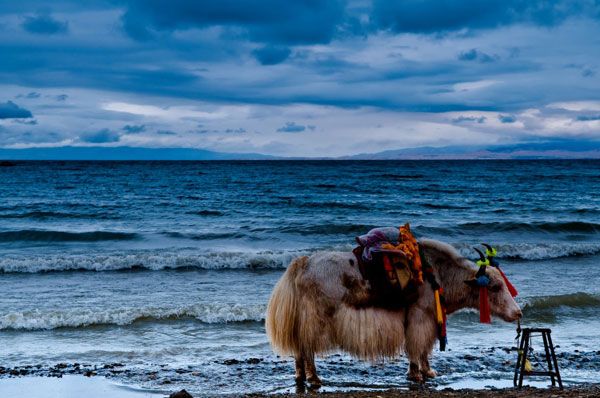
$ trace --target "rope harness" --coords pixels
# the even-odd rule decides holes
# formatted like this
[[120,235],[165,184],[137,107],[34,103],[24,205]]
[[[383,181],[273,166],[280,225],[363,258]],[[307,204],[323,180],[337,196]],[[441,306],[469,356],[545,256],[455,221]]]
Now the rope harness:
[[434,293],[434,310],[437,327],[437,334],[440,346],[439,347],[440,351],[445,351],[447,344],[447,319],[446,304],[443,292],[443,288],[440,286],[435,277],[433,268],[429,263],[423,253],[421,248],[419,248],[419,254],[421,258],[423,269],[424,277],[430,285]]

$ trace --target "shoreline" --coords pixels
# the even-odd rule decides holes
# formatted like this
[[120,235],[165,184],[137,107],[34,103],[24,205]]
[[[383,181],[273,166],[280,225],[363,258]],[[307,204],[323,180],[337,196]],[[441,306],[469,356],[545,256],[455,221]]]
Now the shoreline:
[[[304,392],[271,394],[263,392],[232,394],[192,394],[193,397],[228,397],[269,398],[285,398],[304,397],[308,394],[318,394],[324,398],[383,398],[404,397],[408,398],[425,397],[435,398],[458,397],[521,397],[525,398],[536,397],[595,397],[600,396],[600,383],[575,386],[567,386],[562,390],[555,388],[545,388],[526,386],[520,389],[512,388],[449,388],[437,389],[422,385],[416,385],[407,389],[367,390],[359,390],[331,392],[308,389]],[[25,396],[29,398],[64,398],[84,396],[88,398],[158,398],[171,396],[182,390],[174,385],[159,391],[121,384],[102,376],[66,375],[60,377],[44,376],[14,376],[0,379],[0,391],[7,396]]]
[[[404,397],[408,398],[427,397],[434,398],[457,397],[521,397],[525,398],[536,397],[596,397],[600,396],[600,384],[596,384],[577,387],[566,387],[562,390],[555,388],[547,388],[525,387],[518,389],[513,388],[499,389],[453,389],[447,388],[442,390],[438,390],[425,388],[419,388],[408,390],[398,390],[396,389],[381,391],[327,392],[318,394],[324,398],[383,398]],[[245,397],[254,398],[276,398],[299,397],[305,394],[278,394],[274,395],[260,394],[246,394]]]

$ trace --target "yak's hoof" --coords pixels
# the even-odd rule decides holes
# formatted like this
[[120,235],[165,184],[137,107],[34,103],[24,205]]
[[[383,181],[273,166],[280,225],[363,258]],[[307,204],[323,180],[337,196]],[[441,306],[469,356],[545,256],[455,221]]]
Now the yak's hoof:
[[308,377],[307,381],[311,388],[314,389],[320,388],[322,386],[322,382],[318,376],[314,375]]
[[422,383],[424,379],[423,378],[422,374],[420,372],[418,373],[412,373],[412,372],[408,374],[408,380],[414,382],[418,383]]
[[306,391],[306,386],[304,380],[295,379],[296,394],[304,394]]
[[425,378],[434,378],[437,376],[437,372],[434,370],[430,368],[422,372],[422,376]]

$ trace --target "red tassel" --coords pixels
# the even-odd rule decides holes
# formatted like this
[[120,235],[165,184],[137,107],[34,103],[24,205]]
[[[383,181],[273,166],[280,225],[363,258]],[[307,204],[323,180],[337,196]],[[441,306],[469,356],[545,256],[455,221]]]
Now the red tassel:
[[517,290],[516,289],[510,282],[506,276],[500,268],[498,268],[499,271],[505,282],[508,289],[510,293],[513,298],[517,296],[518,294]]
[[480,287],[480,295],[479,293],[480,301],[480,323],[491,323],[491,317],[489,304],[487,287]]

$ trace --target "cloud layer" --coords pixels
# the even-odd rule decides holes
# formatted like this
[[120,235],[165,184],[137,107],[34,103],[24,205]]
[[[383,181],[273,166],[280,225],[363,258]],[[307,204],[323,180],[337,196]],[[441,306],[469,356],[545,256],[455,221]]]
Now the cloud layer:
[[0,9],[0,146],[123,145],[157,147],[192,147],[223,151],[300,156],[334,156],[415,146],[472,145],[483,143],[505,144],[566,138],[600,139],[600,79],[597,52],[600,34],[600,3],[593,1],[450,1],[318,0],[291,2],[256,0],[193,1],[125,0],[84,2],[65,0],[49,3],[33,0],[1,3]]

